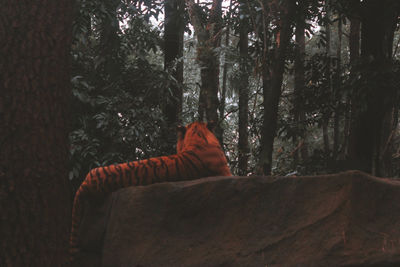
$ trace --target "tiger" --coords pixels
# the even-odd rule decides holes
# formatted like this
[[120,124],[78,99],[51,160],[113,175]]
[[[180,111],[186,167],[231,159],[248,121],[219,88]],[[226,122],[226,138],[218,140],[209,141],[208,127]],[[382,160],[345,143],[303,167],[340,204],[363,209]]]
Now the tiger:
[[177,154],[152,158],[95,168],[90,171],[76,192],[73,204],[72,217],[72,224],[70,236],[70,261],[73,261],[75,257],[80,251],[78,243],[78,231],[83,214],[83,201],[95,196],[105,196],[119,189],[131,186],[148,185],[163,182],[189,180],[205,177],[216,176],[232,176],[227,160],[218,140],[213,133],[215,123],[206,123],[197,121],[185,126],[177,126],[177,142],[176,146]]

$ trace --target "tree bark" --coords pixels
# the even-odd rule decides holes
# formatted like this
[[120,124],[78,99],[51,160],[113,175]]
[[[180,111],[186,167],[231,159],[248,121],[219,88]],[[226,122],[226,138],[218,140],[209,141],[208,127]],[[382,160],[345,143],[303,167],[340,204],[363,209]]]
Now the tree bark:
[[[226,99],[227,83],[228,77],[227,72],[228,74],[228,68],[227,57],[225,54],[225,61],[223,67],[222,82],[222,86],[220,95],[219,114],[219,119],[220,121],[224,120],[225,109]],[[227,49],[229,45],[229,39],[230,31],[229,26],[226,27],[226,31],[225,48]]]
[[0,266],[60,266],[66,262],[68,254],[68,238],[70,226],[71,192],[68,177],[68,114],[67,109],[70,92],[69,62],[72,30],[73,1],[39,1],[26,1],[17,5],[14,1],[4,2],[0,11],[0,89],[2,93],[0,100],[0,207],[1,212],[0,231]]
[[[305,6],[303,2],[299,2],[299,10],[300,14],[297,15],[298,18],[296,22],[295,38],[296,46],[295,51],[294,72],[295,70],[294,79],[294,90],[293,109],[293,113],[294,119],[297,125],[304,124],[306,123],[306,117],[301,98],[302,91],[304,90],[305,84],[305,71],[304,67],[305,45],[305,17],[304,19]],[[308,151],[305,132],[304,133],[302,129],[299,135],[302,144],[299,149],[299,153],[296,152],[294,156],[296,160],[299,154],[304,161],[308,156]],[[299,142],[297,136],[293,138],[294,147],[297,147]]]
[[114,77],[118,77],[118,75],[121,71],[120,63],[118,61],[118,54],[120,41],[119,39],[118,32],[120,31],[119,26],[119,21],[117,15],[117,10],[120,0],[110,0],[104,2],[105,7],[109,13],[109,16],[104,16],[101,21],[100,38],[100,54],[103,58],[103,71],[104,77],[107,77],[107,79]]
[[334,117],[333,140],[333,149],[332,156],[333,160],[336,160],[338,155],[339,147],[339,136],[340,132],[339,130],[340,116],[341,92],[340,94],[341,82],[341,53],[342,45],[341,47],[342,37],[342,22],[341,17],[338,21],[338,36],[337,55],[336,53],[337,59],[337,71],[336,80],[335,78],[336,85],[334,88],[334,98],[335,104]]
[[[349,50],[350,52],[350,64],[351,66],[350,75],[354,77],[356,75],[355,66],[359,58],[360,54],[360,31],[361,27],[360,14],[360,0],[349,0],[350,17],[349,15],[350,23]],[[344,154],[347,158],[349,151],[349,143],[355,141],[350,141],[350,126],[351,124],[353,111],[352,110],[352,103],[356,100],[349,97],[347,99],[347,107],[345,115],[344,136],[344,145],[343,143],[344,150]]]
[[[228,75],[227,75],[230,64],[228,64],[227,54],[225,52],[225,58],[223,67],[222,82],[222,86],[220,94],[219,115],[219,119],[222,123],[225,117],[225,113],[226,97]],[[230,14],[227,19],[226,28],[225,49],[227,50],[229,46],[230,36],[230,27],[229,23],[230,19]],[[231,13],[232,9],[232,0],[231,0],[229,4],[229,14]]]
[[[331,14],[330,5],[330,0],[326,0],[325,2],[326,16],[327,21],[325,22],[326,40],[326,50],[327,62],[328,66],[327,67],[328,90],[332,92],[331,66],[331,37],[330,18]],[[322,124],[323,140],[325,156],[330,154],[330,150],[329,133],[328,133],[330,117],[331,117],[330,111],[326,110],[322,112]]]
[[278,108],[281,92],[286,55],[287,48],[290,42],[291,32],[291,20],[294,14],[295,7],[295,1],[287,0],[275,7],[275,8],[280,11],[280,29],[277,35],[275,52],[273,55],[273,62],[268,69],[264,61],[263,80],[263,92],[264,100],[263,104],[264,108],[264,116],[262,130],[260,159],[256,171],[258,174],[265,175],[270,175],[272,167],[272,158],[274,138],[275,138],[277,129],[277,124]]
[[[248,67],[248,24],[247,19],[243,18],[240,24],[239,48],[240,52],[240,79],[238,84],[239,86],[239,126],[238,133],[239,131],[238,152],[238,175],[245,176],[247,175],[248,171],[249,145],[248,142],[248,125],[249,121],[248,116],[249,108],[248,104],[249,100],[248,75],[249,74]],[[246,4],[243,0],[240,4],[240,13],[244,15],[245,5]]]
[[349,156],[355,168],[371,173],[375,175],[380,175],[384,172],[381,167],[383,140],[385,139],[385,132],[391,132],[386,129],[384,122],[386,117],[392,112],[398,92],[398,88],[387,83],[378,86],[379,82],[385,80],[384,71],[392,68],[391,62],[392,54],[393,37],[398,17],[400,13],[400,2],[393,0],[379,1],[365,0],[362,3],[362,9],[361,50],[361,57],[366,67],[364,73],[362,73],[362,78],[367,86],[364,88],[357,88],[358,103],[353,103],[354,109],[354,115],[352,120]]
[[[185,0],[188,6],[190,19],[196,33],[198,42],[197,58],[201,68],[201,83],[199,105],[199,117],[201,121],[205,117],[207,121],[213,121],[218,122],[218,110],[219,102],[218,97],[220,64],[218,55],[215,50],[220,46],[221,40],[222,14],[222,0],[213,0],[208,21],[203,21],[204,15],[197,4],[195,4],[193,0]],[[222,127],[217,123],[216,130],[216,135],[219,140],[222,141]]]
[[165,98],[164,112],[168,126],[168,130],[166,136],[167,141],[170,147],[174,147],[177,139],[175,128],[181,123],[182,103],[183,93],[182,89],[183,83],[183,62],[181,59],[183,55],[184,17],[183,19],[184,1],[182,0],[165,0],[165,7],[164,40],[164,68],[171,71],[173,76],[176,80],[178,84],[172,84],[167,92],[164,92]]
[[350,59],[350,63],[353,64],[358,60],[360,53],[360,32],[361,24],[359,11],[360,7],[360,0],[350,0],[350,6],[352,13],[350,17],[350,37],[349,41]]

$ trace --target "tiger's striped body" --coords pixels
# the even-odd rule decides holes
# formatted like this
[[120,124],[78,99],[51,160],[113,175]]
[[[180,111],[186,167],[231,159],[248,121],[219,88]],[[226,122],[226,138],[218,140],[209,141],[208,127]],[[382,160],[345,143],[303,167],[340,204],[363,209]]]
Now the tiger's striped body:
[[187,180],[211,176],[232,176],[224,154],[218,141],[212,132],[208,128],[206,123],[199,122],[195,122],[185,127],[182,127],[178,133],[177,154],[168,156],[157,157],[144,160],[131,162],[96,168],[90,171],[77,191],[75,196],[72,217],[72,226],[70,239],[71,255],[71,261],[79,250],[78,245],[78,231],[83,212],[83,201],[93,196],[104,196],[123,187],[142,185],[147,185],[160,182]]

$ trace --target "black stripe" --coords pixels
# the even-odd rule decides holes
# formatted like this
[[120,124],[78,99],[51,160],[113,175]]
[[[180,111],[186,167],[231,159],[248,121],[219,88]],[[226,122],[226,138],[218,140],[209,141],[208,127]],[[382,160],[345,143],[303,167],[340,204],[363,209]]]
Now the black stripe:
[[207,145],[209,143],[207,138],[206,137],[202,131],[202,135],[204,139],[204,140],[206,143]]
[[192,167],[197,174],[200,175],[200,171],[197,167],[189,157],[183,153],[182,152],[181,157],[184,159],[188,162],[189,162]]
[[131,170],[129,168],[125,168],[124,170],[126,182],[127,182],[127,186],[129,186],[129,181],[131,180],[130,177]]
[[193,156],[201,163],[202,167],[205,171],[210,172],[209,168],[207,167],[199,157],[197,154],[192,151],[187,151],[185,152]]
[[110,183],[110,191],[113,191],[118,188],[116,180],[117,180],[117,173],[116,175],[115,171],[111,171],[111,166],[110,168],[110,175],[111,173],[110,177],[111,177],[110,181],[109,185]]
[[[100,171],[98,166],[96,169],[95,167],[95,176],[91,176],[91,177],[90,181],[88,181],[90,185],[91,186],[95,189],[93,190],[97,190],[97,186],[100,181]],[[91,173],[92,175],[92,170]]]
[[154,180],[158,182],[159,180],[160,182],[160,178],[158,174],[157,173],[157,166],[156,162],[155,162],[151,159],[149,159],[148,162],[149,165],[152,165],[153,170]]
[[148,165],[146,164],[142,164],[144,169],[143,178],[142,182],[143,181],[145,181],[141,183],[144,185],[150,184],[148,181],[148,168],[147,170]]
[[123,180],[123,173],[121,168],[119,164],[115,165],[115,168],[117,171],[120,179],[118,180],[119,179],[115,180],[118,182],[118,188],[122,188],[124,187]]
[[114,190],[113,188],[115,181],[116,174],[115,173],[112,169],[111,171],[111,166],[107,166],[105,167],[109,172],[107,173],[109,173],[108,177],[105,178],[105,180],[107,180],[106,186],[105,188],[107,192],[113,191]]
[[92,181],[96,178],[93,176],[93,171],[92,169],[89,173],[89,179],[85,181],[88,183],[92,183],[90,182]]
[[110,173],[108,171],[108,167],[106,166],[107,167],[102,167],[102,170],[105,175],[103,179],[102,177],[101,179],[100,174],[101,173],[97,174],[99,179],[103,180],[98,182],[103,183],[103,192],[108,192],[108,188],[110,187],[110,180],[109,176],[110,178]]
[[134,162],[127,162],[127,166],[131,169],[133,170],[135,167]]
[[203,132],[196,132],[198,136],[206,142],[206,144],[208,144],[208,140],[207,139],[204,135]]
[[128,183],[129,186],[132,186],[133,182],[133,179],[135,178],[133,178],[135,167],[131,168],[131,171],[129,172]]
[[140,161],[141,160],[137,161],[135,170],[134,175],[134,177],[132,177],[132,181],[134,179],[136,180],[136,184],[134,185],[136,185],[140,184],[139,175],[139,168],[141,165]]
[[104,192],[109,192],[111,186],[112,177],[112,173],[109,169],[109,166],[105,166],[104,168],[103,166],[103,171],[105,175],[105,176],[102,180],[103,185],[104,189]]
[[135,163],[133,162],[128,162],[127,164],[130,170],[129,172],[128,181],[128,185],[131,186],[133,181],[133,177],[132,176],[134,173],[136,166],[135,168]]
[[177,155],[174,159],[175,161],[175,165],[177,173],[177,176],[179,176],[175,178],[182,178],[182,175],[179,168],[179,161],[178,163],[179,158]]
[[194,144],[194,147],[199,150],[205,150],[204,146],[198,145],[200,144]]
[[168,167],[165,162],[162,158],[161,156],[159,159],[159,160],[161,164],[161,167],[164,167],[166,171],[164,180],[167,180],[169,176],[169,171]]
[[156,158],[159,160],[160,164],[161,167],[165,166],[165,163],[163,159],[161,158],[163,157],[158,157],[160,158]]
[[98,182],[99,190],[101,193],[105,192],[105,180],[107,180],[108,175],[109,175],[106,170],[106,168],[102,167],[100,168],[102,168],[102,172],[106,175],[105,176],[102,180],[99,175],[98,177],[99,181]]

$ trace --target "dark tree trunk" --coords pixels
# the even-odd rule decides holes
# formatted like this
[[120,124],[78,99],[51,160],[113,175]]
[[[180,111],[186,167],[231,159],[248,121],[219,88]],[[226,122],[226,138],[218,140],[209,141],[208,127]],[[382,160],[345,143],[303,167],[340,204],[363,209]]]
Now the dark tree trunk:
[[68,238],[70,226],[71,192],[68,177],[68,148],[67,109],[70,92],[69,62],[72,28],[73,1],[39,1],[26,1],[18,6],[14,1],[4,2],[0,11],[0,90],[2,94],[0,101],[0,206],[1,213],[0,230],[0,266],[60,266],[66,261],[68,254]]
[[[349,40],[350,60],[351,70],[350,75],[355,76],[357,71],[354,71],[355,65],[359,58],[360,54],[360,31],[361,27],[360,14],[360,0],[349,0],[349,7],[351,15],[349,16],[350,20],[350,33]],[[347,157],[349,152],[350,134],[350,127],[352,115],[353,114],[352,107],[352,103],[357,100],[349,98],[348,96],[347,100],[347,107],[345,115],[344,136],[344,143],[343,145],[344,149],[343,154]]]
[[[305,20],[304,16],[305,8],[304,3],[299,2],[299,10],[300,14],[297,15],[298,18],[296,22],[295,38],[296,44],[295,52],[294,71],[295,71],[294,78],[294,88],[293,111],[294,119],[297,124],[298,125],[306,123],[306,117],[301,98],[301,96],[305,86],[305,71],[304,67],[305,45]],[[305,132],[302,129],[299,135],[300,140],[296,137],[293,138],[294,146],[297,148],[293,156],[297,160],[299,153],[304,161],[308,156],[308,151]]]
[[388,123],[384,123],[385,119],[392,112],[398,89],[393,85],[383,82],[386,80],[384,70],[388,71],[392,68],[391,63],[393,38],[398,16],[400,12],[400,2],[393,0],[379,1],[365,0],[362,3],[361,56],[365,66],[365,70],[361,77],[367,86],[364,88],[358,88],[357,97],[359,98],[353,103],[354,111],[354,115],[352,119],[349,157],[355,168],[371,173],[375,175],[380,175],[385,172],[381,168],[383,141],[387,132]]
[[[325,23],[326,39],[326,47],[327,65],[328,63],[327,69],[328,89],[331,93],[332,91],[331,66],[331,40],[330,17],[331,12],[330,7],[330,0],[326,0],[325,3],[326,14],[327,20]],[[329,133],[328,134],[329,127],[329,123],[331,115],[329,110],[326,110],[322,111],[322,124],[323,140],[325,156],[330,154],[330,150]]]
[[337,75],[335,81],[336,85],[334,88],[334,96],[335,104],[334,117],[333,140],[333,150],[332,154],[333,160],[336,160],[338,155],[339,147],[339,137],[340,131],[339,133],[340,114],[341,92],[340,93],[341,83],[341,53],[342,45],[341,47],[342,35],[342,21],[343,20],[339,19],[338,24],[338,35],[337,56]]
[[[227,74],[229,66],[228,65],[227,61],[227,57],[225,54],[225,61],[223,67],[222,82],[222,86],[220,94],[220,99],[218,108],[219,112],[219,117],[218,121],[221,123],[224,121],[225,117],[225,107],[226,101],[227,81]],[[217,127],[217,131],[216,134],[218,137],[221,144],[223,144],[223,131],[222,127]],[[225,47],[227,48],[229,45],[229,41],[230,29],[228,25],[226,27],[226,32]]]
[[118,32],[120,31],[119,26],[119,21],[117,15],[117,8],[120,3],[120,0],[110,0],[104,2],[106,6],[106,9],[110,12],[110,16],[104,16],[101,21],[100,44],[100,53],[104,60],[103,68],[104,76],[108,78],[117,77],[121,70],[118,60],[119,43],[120,43]]
[[393,107],[391,112],[387,112],[382,122],[382,132],[380,152],[379,168],[380,172],[379,174],[384,177],[391,177],[395,175],[393,167],[392,159],[392,155],[396,153],[396,150],[393,144],[394,139],[395,141],[398,120],[397,115],[398,115],[398,111],[397,107]]
[[359,8],[360,3],[359,0],[350,0],[351,4],[351,8],[352,14],[350,17],[350,37],[349,41],[350,59],[350,63],[353,64],[358,60],[360,53],[360,34],[361,24],[359,10],[360,6]]
[[[201,68],[201,81],[199,105],[199,117],[201,121],[205,117],[207,121],[218,121],[218,110],[219,102],[218,98],[219,82],[219,68],[220,64],[218,55],[214,50],[220,46],[221,40],[222,14],[222,0],[213,0],[208,21],[205,23],[202,18],[206,14],[202,14],[200,10],[193,0],[185,0],[188,6],[190,19],[197,35],[198,45],[197,58]],[[217,138],[222,142],[222,129],[218,123],[215,130]]]
[[[222,82],[222,86],[220,94],[219,116],[219,120],[222,121],[224,120],[225,111],[226,97],[228,74],[227,76],[229,66],[227,65],[229,65],[227,61],[228,60],[226,54],[225,56],[225,61],[223,67]],[[225,47],[228,48],[229,44],[229,39],[230,29],[227,25],[226,32]]]
[[[239,126],[238,133],[239,131],[238,152],[239,152],[238,159],[238,175],[245,176],[248,172],[249,144],[248,143],[248,122],[249,124],[248,115],[249,109],[248,105],[249,99],[248,76],[249,76],[248,67],[248,24],[246,19],[243,19],[240,24],[239,51],[240,49],[240,79],[238,83],[239,89]],[[245,6],[245,2],[240,2],[240,11],[242,15],[244,12]]]
[[218,109],[219,103],[218,99],[219,79],[219,61],[218,57],[215,52],[211,49],[205,53],[210,53],[210,55],[207,61],[202,63],[206,63],[207,65],[202,64],[201,75],[201,88],[200,90],[204,92],[203,94],[204,98],[202,99],[206,103],[202,105],[205,106],[205,117],[207,121],[218,121]]
[[175,128],[181,123],[182,103],[183,93],[182,89],[183,79],[183,62],[181,59],[183,55],[184,12],[183,14],[184,6],[184,0],[165,0],[165,9],[164,40],[165,44],[164,53],[164,69],[172,71],[173,76],[176,80],[178,84],[172,84],[167,92],[163,93],[167,96],[165,98],[164,112],[168,125],[168,130],[166,134],[166,138],[172,149],[176,142],[176,133]]
[[[225,53],[225,58],[223,67],[222,82],[222,86],[220,94],[219,115],[219,121],[222,122],[225,118],[225,114],[226,96],[228,75],[228,69],[230,66],[230,64],[228,64],[228,60],[227,53]],[[230,14],[227,19],[226,28],[225,49],[228,49],[229,45],[230,37],[230,24],[229,26],[230,20]],[[230,0],[229,7],[229,15],[232,11],[232,0]],[[221,133],[221,143],[223,143],[223,136]]]
[[[205,49],[204,52],[206,53],[198,57],[201,58],[205,55],[208,56],[208,59],[204,58],[202,63],[209,68],[203,69],[202,76],[202,84],[205,84],[202,89],[206,91],[206,117],[207,121],[218,121],[218,116],[217,112],[219,104],[218,98],[219,82],[219,70],[220,66],[219,57],[215,52],[215,48],[220,47],[221,41],[222,17],[222,0],[214,0],[210,13],[210,16],[208,24],[206,28],[210,28],[210,39],[206,42],[210,44]],[[222,134],[221,130],[218,134],[218,131],[222,129],[220,127],[217,128],[217,135],[221,140]]]
[[275,7],[281,11],[280,29],[276,43],[276,51],[273,55],[273,60],[268,69],[264,63],[263,77],[264,115],[262,130],[260,160],[258,164],[256,172],[259,174],[270,175],[272,167],[272,158],[274,138],[276,137],[277,125],[278,107],[281,94],[281,89],[283,77],[287,48],[289,44],[291,35],[291,20],[294,14],[295,2],[290,0],[287,0]]

